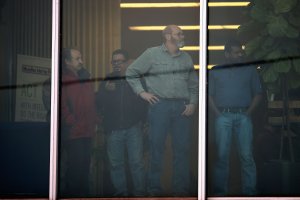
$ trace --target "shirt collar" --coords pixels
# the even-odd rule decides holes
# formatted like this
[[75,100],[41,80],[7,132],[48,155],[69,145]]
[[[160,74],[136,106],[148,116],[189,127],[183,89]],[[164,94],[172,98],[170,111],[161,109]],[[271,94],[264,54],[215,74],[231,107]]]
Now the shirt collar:
[[[162,51],[169,53],[167,48],[165,44],[163,43],[161,46]],[[176,57],[181,55],[182,51],[181,52],[180,48],[176,55],[175,55],[171,57]]]

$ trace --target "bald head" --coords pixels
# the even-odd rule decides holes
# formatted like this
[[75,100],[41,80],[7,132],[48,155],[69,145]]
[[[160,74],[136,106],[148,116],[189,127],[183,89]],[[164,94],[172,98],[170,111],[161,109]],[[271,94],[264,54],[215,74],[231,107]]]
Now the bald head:
[[181,30],[178,26],[174,25],[169,25],[167,26],[163,29],[162,34],[164,41],[166,41],[166,35],[171,34],[176,30],[180,29]]
[[167,26],[166,26],[162,33],[164,42],[168,49],[173,48],[176,50],[183,47],[184,45],[184,35],[181,29],[181,28],[176,25],[169,25]]

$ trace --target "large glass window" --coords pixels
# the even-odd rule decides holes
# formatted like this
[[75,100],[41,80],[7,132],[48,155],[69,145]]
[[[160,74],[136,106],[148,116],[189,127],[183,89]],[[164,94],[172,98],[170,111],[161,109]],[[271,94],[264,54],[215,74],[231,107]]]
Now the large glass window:
[[279,1],[265,0],[222,2],[218,1],[164,0],[157,1],[147,0],[63,0],[59,1],[43,0],[1,0],[0,6],[0,198],[45,198],[130,197],[176,197],[181,199],[185,197],[214,199],[214,197],[228,199],[237,196],[259,199],[259,197],[272,196],[296,199],[299,195],[299,111],[300,107],[299,90],[299,1]]
[[207,147],[208,151],[207,166],[207,194],[211,197],[245,196],[299,196],[299,174],[298,170],[299,164],[299,114],[299,76],[299,36],[298,9],[300,5],[299,1],[288,2],[266,1],[236,2],[231,2],[226,5],[216,1],[209,1],[209,18],[208,43],[209,47],[208,60],[209,67],[208,74],[208,127],[207,131],[208,139]]
[[9,197],[40,197],[47,198],[49,193],[49,177],[50,133],[48,117],[47,117],[50,112],[50,86],[48,82],[51,72],[51,28],[52,0],[46,0],[42,1],[36,0],[5,0],[0,2],[0,111],[0,158],[1,162],[0,171],[0,198]]
[[[153,196],[157,197],[168,196],[197,196],[197,176],[198,116],[197,112],[198,100],[198,77],[197,73],[199,45],[199,1],[192,2],[193,7],[185,6],[168,6],[169,1],[160,2],[149,7],[148,2],[85,0],[74,1],[65,0],[61,1],[62,9],[62,27],[61,32],[62,38],[60,68],[61,76],[59,154],[59,162],[58,197],[142,197]],[[147,53],[151,57],[140,56],[152,46],[155,51],[154,55]],[[139,72],[136,76],[137,80],[133,82],[135,75],[131,75],[137,66]],[[138,5],[138,8],[130,8],[132,4]],[[151,100],[140,93],[150,96]],[[183,38],[186,44],[183,48]],[[140,67],[139,62],[145,62]]]

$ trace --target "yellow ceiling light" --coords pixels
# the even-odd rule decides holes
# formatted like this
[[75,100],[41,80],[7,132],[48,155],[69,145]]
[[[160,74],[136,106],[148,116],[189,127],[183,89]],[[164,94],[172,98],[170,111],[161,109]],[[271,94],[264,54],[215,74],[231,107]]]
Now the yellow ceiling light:
[[[185,46],[181,48],[181,50],[186,51],[198,51],[200,50],[200,46]],[[224,46],[208,46],[208,50],[224,50]]]
[[180,50],[187,51],[199,51],[200,47],[198,46],[185,46],[179,49],[182,49]]
[[[163,30],[166,26],[130,26],[129,29],[133,31],[159,31]],[[199,30],[199,27],[201,26],[193,25],[195,26],[190,25],[192,26],[180,26],[179,24],[179,27],[183,30]]]
[[[181,2],[175,3],[176,2],[172,3],[121,3],[120,6],[122,8],[161,8],[180,7],[199,7],[200,5],[200,3],[194,2],[185,2],[179,3]],[[248,6],[250,2],[246,1],[248,2],[208,2],[208,6],[211,7],[243,7]]]
[[184,3],[121,3],[120,6],[122,8],[160,8],[177,7],[199,7],[200,5],[200,3],[194,2],[188,2]]
[[224,46],[208,46],[208,50],[212,50],[210,51],[217,50],[224,50]]
[[244,7],[249,5],[251,3],[249,2],[208,2],[208,6],[211,7]]
[[232,29],[238,29],[240,25],[208,25],[208,29],[211,30],[217,30]]
[[[200,50],[200,46],[185,46],[179,49],[182,49],[180,50],[189,51],[198,51]],[[220,46],[208,46],[208,50],[213,51],[224,50],[225,47],[222,45],[218,45]],[[242,48],[245,49],[245,47],[243,44]]]
[[[212,69],[215,65],[209,65],[208,64],[207,69]],[[198,65],[194,65],[194,69],[199,69],[201,67]]]
[[[133,31],[159,31],[163,30],[166,26],[130,26],[129,29]],[[241,25],[209,25],[208,28],[210,30],[216,30],[233,29],[239,29],[237,28]],[[179,27],[183,30],[199,30],[200,28],[200,26],[198,25],[189,25],[191,26],[183,25],[179,25]]]
[[207,67],[208,69],[212,69],[215,65],[208,65]]

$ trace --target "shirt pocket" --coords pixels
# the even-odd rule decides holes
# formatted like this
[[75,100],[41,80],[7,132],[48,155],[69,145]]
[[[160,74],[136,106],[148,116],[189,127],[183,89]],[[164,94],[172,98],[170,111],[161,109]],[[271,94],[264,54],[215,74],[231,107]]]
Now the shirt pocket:
[[157,61],[153,63],[152,68],[150,72],[152,74],[156,76],[165,76],[171,74],[172,74],[171,68],[172,70],[170,63],[161,61]]

